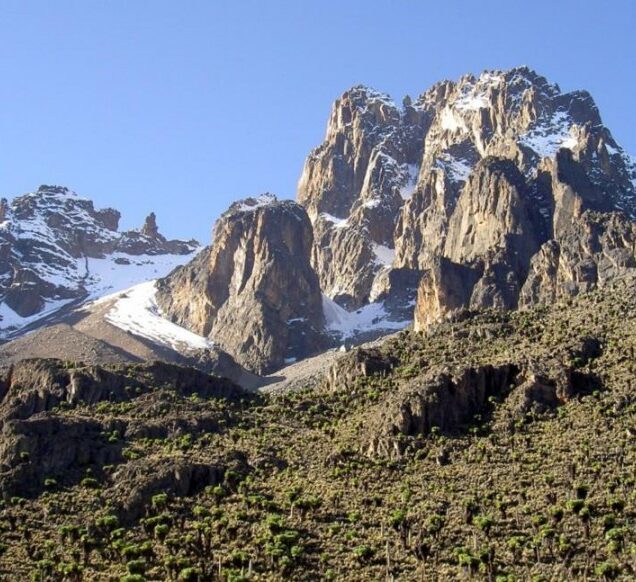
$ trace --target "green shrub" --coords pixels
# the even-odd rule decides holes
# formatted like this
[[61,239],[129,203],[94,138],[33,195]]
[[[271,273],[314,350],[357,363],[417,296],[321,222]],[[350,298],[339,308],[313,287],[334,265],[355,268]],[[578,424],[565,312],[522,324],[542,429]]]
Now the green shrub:
[[595,568],[595,574],[600,577],[606,580],[612,580],[618,577],[620,573],[620,568],[616,564],[609,562],[604,562],[599,564]]
[[135,559],[127,562],[126,567],[130,574],[144,574],[147,565],[145,560],[141,559]]
[[356,559],[362,562],[365,562],[372,558],[375,552],[371,547],[364,545],[354,547],[353,552]]

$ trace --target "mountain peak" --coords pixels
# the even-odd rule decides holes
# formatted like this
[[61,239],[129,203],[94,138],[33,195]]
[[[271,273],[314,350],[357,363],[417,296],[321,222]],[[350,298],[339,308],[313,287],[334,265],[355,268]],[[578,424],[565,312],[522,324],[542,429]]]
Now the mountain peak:
[[250,212],[277,204],[280,202],[274,193],[265,193],[255,197],[251,197],[232,203],[227,212],[231,213]]
[[54,185],[40,185],[35,193],[39,194],[43,194],[65,196],[70,196],[77,197],[77,194],[75,192],[64,186]]
[[[11,202],[0,202],[0,246],[3,250],[0,260],[0,336],[12,334],[38,316],[70,302],[97,295],[104,290],[117,289],[122,283],[127,286],[144,279],[150,263],[156,262],[146,256],[164,256],[162,263],[173,266],[193,252],[199,246],[196,242],[166,241],[156,230],[154,214],[148,217],[145,227],[150,235],[155,230],[156,236],[140,237],[140,233],[123,233],[118,231],[120,212],[111,208],[96,210],[92,201],[81,197],[64,186],[41,185],[35,192],[14,198]],[[144,255],[144,260],[135,258]]]

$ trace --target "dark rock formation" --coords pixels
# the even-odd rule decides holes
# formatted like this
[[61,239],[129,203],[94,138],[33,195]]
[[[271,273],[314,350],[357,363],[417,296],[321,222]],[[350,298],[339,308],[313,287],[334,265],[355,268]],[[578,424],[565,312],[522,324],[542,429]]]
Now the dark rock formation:
[[324,381],[324,386],[331,391],[336,391],[345,388],[351,384],[353,379],[359,377],[384,376],[388,375],[393,369],[397,363],[397,359],[382,353],[379,349],[371,349],[359,348],[340,358],[332,365],[327,374]]
[[117,512],[123,523],[129,523],[143,516],[145,508],[150,506],[153,495],[160,494],[166,494],[172,497],[180,497],[197,493],[207,486],[222,482],[224,469],[222,466],[206,465],[200,464],[187,459],[142,459],[124,464],[114,475],[115,484],[111,496],[117,508]]
[[151,212],[146,218],[143,225],[141,230],[141,234],[150,238],[160,238],[161,236],[159,232],[156,220],[156,216],[154,212]]
[[155,386],[170,385],[170,389],[186,396],[196,393],[203,397],[238,398],[244,395],[244,391],[228,380],[206,374],[195,369],[162,362],[151,362],[146,364],[110,366],[68,367],[59,360],[34,359],[21,361],[11,366],[0,383],[0,423],[12,419],[26,419],[40,412],[49,411],[61,403],[76,404],[80,402],[94,404],[103,400],[114,401],[128,400],[133,389],[148,384]]
[[[195,433],[219,429],[218,418],[209,418],[204,415],[190,419],[186,417],[166,417],[165,411],[170,409],[174,399],[162,400],[162,389],[187,397],[195,394],[202,398],[222,398],[232,402],[249,396],[230,381],[205,374],[194,369],[158,362],[132,366],[86,367],[68,367],[59,360],[23,360],[10,368],[0,383],[0,493],[5,496],[30,493],[41,489],[45,478],[62,476],[69,470],[89,466],[101,466],[122,461],[122,442],[107,437],[115,431],[120,437],[141,438],[165,438],[179,431]],[[143,406],[144,416],[123,421],[54,414],[57,407],[73,408],[79,405],[93,405],[103,402],[128,402],[144,394],[150,395]],[[177,467],[170,473],[185,480]],[[162,421],[145,420],[154,414]],[[186,481],[195,479],[196,471]],[[134,511],[129,506],[124,512]]]
[[402,454],[399,436],[428,435],[434,428],[443,432],[456,432],[476,415],[484,411],[489,397],[508,393],[519,370],[513,365],[505,365],[500,367],[485,366],[475,369],[467,369],[456,375],[442,374],[423,384],[421,378],[414,380],[403,391],[393,405],[381,413],[375,435],[369,444],[368,453],[374,455],[398,457]]

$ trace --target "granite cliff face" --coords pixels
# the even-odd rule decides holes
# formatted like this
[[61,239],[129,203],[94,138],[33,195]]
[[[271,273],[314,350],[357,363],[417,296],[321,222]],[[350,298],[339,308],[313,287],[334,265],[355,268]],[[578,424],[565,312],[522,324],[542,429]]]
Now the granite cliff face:
[[593,288],[631,267],[634,260],[632,219],[636,214],[636,168],[604,125],[592,98],[585,90],[566,93],[531,70],[524,67],[440,82],[414,100],[407,97],[400,108],[387,96],[363,87],[354,87],[334,103],[324,143],[309,155],[299,182],[298,201],[306,207],[316,232],[312,260],[326,295],[349,310],[392,295],[385,283],[393,272],[410,273],[412,281],[421,280],[415,318],[419,329],[457,309],[487,307],[514,308]]
[[273,195],[266,195],[236,203],[216,222],[212,245],[199,254],[196,259],[158,283],[157,303],[172,321],[211,339],[248,369],[261,373],[280,367],[285,363],[312,353],[324,346],[322,301],[318,279],[310,264],[310,257],[313,240],[311,224],[303,208],[292,201],[278,201]]
[[0,332],[7,333],[69,302],[103,294],[117,286],[117,277],[124,271],[136,271],[122,274],[126,287],[134,283],[143,272],[157,262],[170,262],[169,257],[173,257],[175,265],[186,260],[198,247],[197,241],[167,241],[156,228],[139,231],[118,232],[120,213],[113,209],[96,210],[90,200],[81,198],[66,188],[55,186],[41,186],[37,191],[15,198],[10,204],[4,199],[1,205],[0,242]]
[[422,153],[422,138],[431,121],[429,112],[406,105],[402,111],[385,95],[364,87],[354,87],[334,103],[325,141],[308,156],[298,187],[298,202],[305,206],[314,226],[315,235],[312,262],[320,278],[321,285],[327,295],[348,309],[358,308],[374,299],[373,285],[379,274],[392,266],[394,251],[394,226],[400,210],[413,187]]

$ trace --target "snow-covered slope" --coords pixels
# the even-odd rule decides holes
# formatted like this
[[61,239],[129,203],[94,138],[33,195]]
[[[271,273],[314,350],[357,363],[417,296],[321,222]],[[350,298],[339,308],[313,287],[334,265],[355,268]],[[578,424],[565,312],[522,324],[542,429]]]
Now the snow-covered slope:
[[112,325],[158,344],[165,345],[179,352],[203,349],[211,349],[215,346],[209,339],[194,333],[166,319],[157,305],[155,298],[156,288],[156,280],[150,280],[119,293],[114,296],[108,296],[98,301],[102,302],[108,300],[115,299],[113,306],[105,316],[105,320]]
[[371,303],[357,310],[350,312],[341,307],[327,296],[323,294],[323,309],[327,331],[333,334],[340,340],[350,340],[361,334],[373,334],[379,332],[397,331],[406,328],[412,323],[412,319],[396,321],[392,319],[382,302]]

